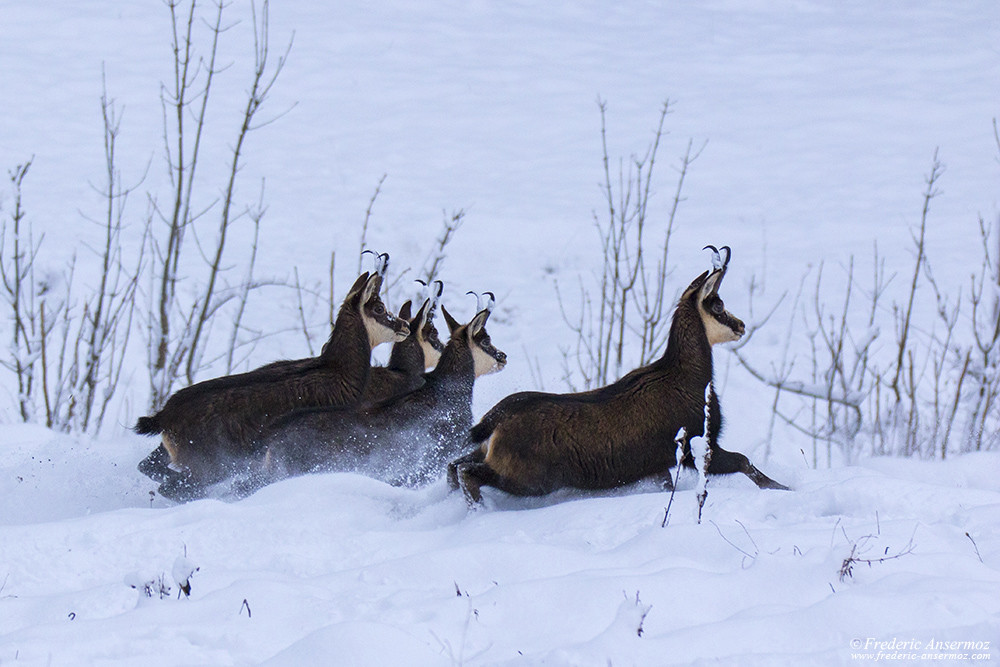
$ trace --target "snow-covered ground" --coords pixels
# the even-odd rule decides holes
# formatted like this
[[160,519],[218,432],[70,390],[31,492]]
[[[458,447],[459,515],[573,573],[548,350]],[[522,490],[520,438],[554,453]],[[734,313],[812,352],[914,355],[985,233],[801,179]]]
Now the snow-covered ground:
[[[792,430],[781,430],[764,459],[769,397],[720,350],[715,357],[727,426],[723,446],[745,452],[769,475],[794,487],[793,493],[759,491],[744,479],[712,479],[703,523],[696,524],[695,478],[683,478],[664,527],[667,495],[644,483],[612,494],[560,493],[544,499],[517,500],[487,491],[487,511],[472,513],[442,483],[414,492],[348,474],[289,479],[238,503],[208,500],[172,507],[134,467],[155,443],[124,431],[142,412],[146,388],[140,351],[114,425],[96,438],[59,435],[15,422],[9,375],[4,375],[0,411],[0,664],[594,664],[854,664],[901,652],[1000,656],[1000,454],[980,452],[939,462],[869,459],[852,466],[813,471],[802,452],[812,446]],[[278,119],[251,136],[240,195],[248,202],[268,177],[260,272],[323,281],[332,249],[338,252],[338,285],[350,284],[364,210],[381,175],[388,174],[373,211],[369,244],[392,253],[395,267],[420,266],[445,210],[466,209],[466,222],[448,251],[445,304],[455,314],[469,315],[468,289],[496,291],[500,302],[489,333],[511,360],[505,371],[477,382],[476,415],[512,391],[535,388],[533,365],[548,390],[560,390],[560,343],[566,336],[552,282],[573,286],[600,261],[591,213],[602,206],[598,96],[607,101],[611,157],[645,150],[664,99],[673,99],[649,216],[661,220],[672,201],[675,164],[689,141],[709,143],[688,174],[673,244],[672,288],[678,290],[709,265],[701,246],[731,244],[735,253],[724,293],[730,311],[745,316],[750,275],[764,276],[771,300],[795,286],[807,266],[869,257],[875,240],[894,273],[910,265],[909,230],[919,219],[922,187],[936,148],[947,169],[932,207],[929,249],[938,280],[964,285],[978,216],[997,219],[999,166],[991,121],[1000,111],[1000,12],[994,3],[742,2],[719,0],[695,5],[648,3],[280,3],[271,8],[271,41],[277,50],[294,33],[293,51],[268,108]],[[44,261],[56,266],[100,231],[82,218],[100,216],[101,133],[99,104],[102,63],[109,93],[124,109],[120,147],[124,181],[135,182],[150,165],[142,191],[164,185],[159,81],[170,77],[167,13],[162,3],[57,1],[0,6],[0,152],[6,169],[35,156],[23,201],[37,230],[46,232]],[[216,124],[228,134],[205,148],[205,167],[222,164],[248,67],[248,4],[237,1],[228,12],[244,21],[226,36]],[[258,346],[252,364],[304,353],[301,335],[287,333]],[[784,331],[778,326],[755,338],[748,352],[765,363],[781,353]],[[254,306],[258,325],[290,318],[295,304],[268,302]],[[138,233],[146,203],[137,195],[130,204],[131,232]],[[171,587],[163,598],[130,587],[149,581]],[[191,596],[178,600],[178,581],[191,570]],[[971,647],[927,648],[932,641],[971,643]]]
[[[421,491],[406,490],[350,474],[315,475],[281,482],[237,504],[208,499],[174,507],[150,507],[147,482],[127,464],[145,451],[135,441],[80,442],[22,426],[5,436],[0,465],[4,514],[0,534],[0,659],[5,664],[280,665],[619,664],[851,664],[879,642],[922,642],[914,653],[996,656],[1000,632],[1000,454],[978,454],[943,463],[885,460],[821,471],[774,468],[768,471],[795,486],[795,492],[759,491],[743,479],[711,480],[702,524],[696,524],[695,475],[683,476],[664,527],[668,495],[646,484],[604,496],[562,492],[544,499],[516,500],[491,494],[487,510],[469,514],[459,494],[449,494],[443,481]],[[173,574],[179,560],[199,568],[190,578],[191,597],[181,597]],[[980,649],[929,649],[931,642],[977,642]],[[849,576],[839,574],[851,555],[884,563],[855,563]],[[129,585],[155,581],[153,598]],[[109,458],[111,447],[133,453]],[[159,598],[160,580],[171,590]]]

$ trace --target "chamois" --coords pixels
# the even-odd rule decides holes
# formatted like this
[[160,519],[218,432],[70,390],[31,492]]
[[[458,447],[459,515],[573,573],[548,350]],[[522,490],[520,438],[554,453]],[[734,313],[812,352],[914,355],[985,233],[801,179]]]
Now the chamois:
[[264,450],[258,443],[261,430],[280,416],[300,407],[353,404],[359,401],[369,376],[372,349],[382,343],[405,338],[409,333],[407,324],[387,311],[379,295],[384,265],[374,273],[362,273],[349,291],[339,311],[329,339],[319,357],[273,363],[250,372],[208,380],[176,391],[157,414],[139,418],[134,430],[141,434],[161,434],[162,444],[139,464],[140,471],[160,483],[159,494],[177,500],[187,500],[204,495],[207,486],[232,476],[262,458]]
[[[448,480],[453,489],[461,488],[470,507],[481,503],[481,485],[493,486],[513,495],[544,495],[559,488],[602,489],[625,485],[648,477],[658,477],[670,488],[670,468],[677,465],[675,439],[682,427],[688,438],[706,435],[711,453],[709,474],[744,473],[761,488],[787,489],[757,470],[743,454],[725,451],[716,444],[722,422],[715,390],[709,390],[709,433],[704,433],[706,390],[713,377],[711,345],[737,340],[744,335],[745,324],[726,310],[718,291],[729,262],[730,248],[724,247],[725,259],[710,245],[713,252],[713,269],[698,276],[683,292],[674,313],[663,357],[624,376],[615,383],[588,392],[565,394],[522,392],[504,398],[471,429],[469,441],[477,447],[448,466]],[[684,464],[693,465],[688,442],[684,442]]]
[[435,281],[436,295],[426,299],[416,314],[411,317],[411,302],[407,301],[401,308],[398,317],[409,324],[409,334],[405,339],[394,344],[386,366],[373,366],[361,399],[361,404],[374,404],[411,391],[423,385],[425,372],[436,365],[444,347],[433,321],[443,287],[442,281]]
[[493,346],[485,327],[492,308],[492,300],[463,326],[441,307],[450,331],[450,338],[434,370],[426,375],[424,385],[410,393],[361,410],[322,408],[300,410],[285,416],[273,424],[264,439],[267,450],[262,482],[318,471],[353,471],[372,476],[396,485],[419,486],[434,480],[444,472],[446,463],[461,451],[472,420],[471,405],[474,380],[481,375],[502,369],[507,356]]

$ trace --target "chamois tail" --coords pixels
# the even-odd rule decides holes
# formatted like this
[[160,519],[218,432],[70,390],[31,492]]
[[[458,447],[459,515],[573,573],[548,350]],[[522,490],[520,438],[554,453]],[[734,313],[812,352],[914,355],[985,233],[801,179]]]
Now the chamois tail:
[[473,444],[478,444],[487,440],[495,429],[499,421],[492,412],[484,416],[482,420],[471,428],[469,432],[469,441]]
[[156,415],[151,416],[145,416],[139,418],[133,430],[138,434],[147,435],[160,434],[163,429]]

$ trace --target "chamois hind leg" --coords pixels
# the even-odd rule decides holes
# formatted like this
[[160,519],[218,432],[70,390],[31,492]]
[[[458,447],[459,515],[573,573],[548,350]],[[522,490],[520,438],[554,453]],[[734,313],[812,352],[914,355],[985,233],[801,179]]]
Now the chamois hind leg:
[[475,450],[449,463],[447,467],[447,476],[449,487],[452,491],[460,489],[460,485],[458,473],[459,466],[470,463],[482,463],[486,456],[478,446]]
[[458,488],[461,488],[466,501],[470,508],[474,508],[480,506],[482,502],[481,485],[499,486],[499,475],[487,464],[481,461],[472,460],[474,453],[464,457],[471,460],[463,461],[456,461],[455,471]]
[[543,495],[550,490],[528,487],[500,474],[486,462],[468,461],[456,465],[458,481],[470,508],[480,507],[482,501],[481,486],[491,486],[511,495],[522,496],[528,496]]
[[164,497],[179,502],[186,502],[204,497],[205,493],[204,485],[195,480],[188,471],[180,472],[170,470],[170,473],[160,485],[158,489],[159,494]]
[[262,457],[262,461],[249,463],[245,471],[233,478],[230,488],[234,496],[238,499],[249,497],[275,480],[274,478],[266,468]]
[[161,443],[158,447],[151,452],[148,456],[139,463],[137,467],[138,471],[156,482],[163,482],[170,476],[176,472],[169,468],[170,456],[165,446]]
[[708,474],[727,474],[740,472],[744,474],[761,489],[789,490],[790,488],[771,479],[756,468],[743,454],[736,452],[730,452],[715,445],[712,449],[708,470]]

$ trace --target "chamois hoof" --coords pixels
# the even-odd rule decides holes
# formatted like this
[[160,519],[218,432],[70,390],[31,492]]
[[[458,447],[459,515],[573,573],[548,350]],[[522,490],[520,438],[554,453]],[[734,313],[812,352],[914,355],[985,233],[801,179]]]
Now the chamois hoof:
[[766,482],[758,487],[764,489],[776,490],[791,491],[792,488],[775,481],[768,478]]
[[481,497],[477,500],[472,499],[469,495],[465,494],[464,495],[466,503],[467,509],[470,513],[474,512],[478,512],[484,510],[485,506],[483,501]]
[[760,471],[754,466],[750,464],[750,470],[746,475],[761,489],[778,490],[791,491],[790,487],[784,485],[772,479]]

